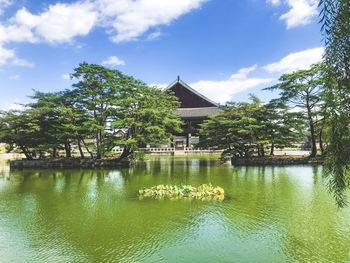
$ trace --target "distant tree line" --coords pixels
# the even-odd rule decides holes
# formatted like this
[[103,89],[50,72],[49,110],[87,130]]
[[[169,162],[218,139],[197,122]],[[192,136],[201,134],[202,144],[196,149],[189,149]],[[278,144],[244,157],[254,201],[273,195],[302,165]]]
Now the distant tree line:
[[[25,110],[2,112],[0,118],[0,142],[6,143],[9,150],[18,149],[29,159],[48,157],[57,158],[62,151],[67,158],[72,157],[72,149],[77,147],[80,157],[102,158],[111,155],[114,148],[119,145],[123,150],[120,158],[126,158],[134,154],[147,144],[170,144],[174,133],[181,132],[181,120],[174,113],[179,105],[178,99],[170,93],[153,87],[113,69],[109,69],[99,65],[81,63],[70,76],[76,81],[71,89],[53,93],[36,92],[31,96],[32,102],[26,105]],[[324,78],[325,67],[322,63],[313,66],[308,70],[302,70],[281,76],[279,83],[265,89],[280,91],[280,97],[265,104],[255,96],[251,94],[251,102],[228,102],[224,109],[204,122],[200,131],[200,142],[197,147],[223,150],[222,159],[274,155],[275,149],[282,149],[304,141],[311,141],[311,158],[317,154],[317,141],[322,154],[327,141],[327,119],[325,83]],[[114,130],[122,130],[125,136],[115,136]]]

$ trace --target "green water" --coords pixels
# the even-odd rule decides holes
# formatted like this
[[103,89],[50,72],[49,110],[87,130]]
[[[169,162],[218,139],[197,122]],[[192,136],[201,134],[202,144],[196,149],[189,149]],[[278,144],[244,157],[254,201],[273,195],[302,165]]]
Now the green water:
[[[8,171],[5,161],[0,164],[0,262],[191,262],[350,262],[350,208],[338,210],[325,188],[321,174],[322,167],[305,166],[236,168],[204,158],[182,158],[158,157],[134,168],[109,170],[40,170]],[[224,201],[168,200],[138,199],[136,193],[139,188],[162,184],[188,184],[197,185],[210,182],[223,187],[228,196]]]

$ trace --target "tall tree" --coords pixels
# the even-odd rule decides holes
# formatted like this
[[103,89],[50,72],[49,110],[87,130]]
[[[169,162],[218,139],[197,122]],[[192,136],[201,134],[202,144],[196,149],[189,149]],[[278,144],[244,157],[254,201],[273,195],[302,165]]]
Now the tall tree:
[[285,74],[280,77],[280,82],[274,86],[266,88],[265,90],[280,90],[280,101],[287,103],[292,107],[301,109],[305,113],[304,117],[308,122],[311,141],[312,149],[310,156],[313,157],[317,155],[317,135],[315,130],[316,120],[319,108],[322,102],[322,98],[324,91],[323,69],[323,64],[317,64],[312,66],[310,70],[300,70],[289,74]]
[[329,113],[329,139],[328,146],[326,150],[326,156],[324,173],[328,179],[330,188],[334,195],[337,204],[341,207],[346,205],[345,191],[350,187],[350,111],[350,15],[350,2],[347,0],[321,0],[320,3],[321,10],[320,14],[326,49],[325,48],[324,61],[326,68],[326,102]]
[[73,86],[78,97],[78,102],[87,112],[92,117],[88,120],[88,124],[91,130],[95,131],[96,149],[96,157],[99,158],[103,157],[105,152],[105,146],[107,143],[106,139],[108,136],[106,130],[109,118],[113,115],[117,108],[113,105],[117,105],[120,98],[120,90],[127,82],[128,78],[119,71],[111,69],[95,64],[81,63],[78,67],[74,69],[74,73],[70,75],[79,81],[75,84]]

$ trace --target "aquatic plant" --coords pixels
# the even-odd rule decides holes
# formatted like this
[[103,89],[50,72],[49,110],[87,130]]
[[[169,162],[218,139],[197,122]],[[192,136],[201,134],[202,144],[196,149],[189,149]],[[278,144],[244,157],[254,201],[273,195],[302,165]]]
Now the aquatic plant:
[[154,186],[150,188],[143,188],[139,190],[139,196],[141,200],[144,197],[150,197],[161,198],[166,197],[171,199],[188,198],[192,198],[206,200],[214,199],[215,200],[224,200],[224,189],[218,186],[215,187],[210,184],[203,184],[197,187],[189,185],[179,185],[181,186],[173,185],[160,185]]

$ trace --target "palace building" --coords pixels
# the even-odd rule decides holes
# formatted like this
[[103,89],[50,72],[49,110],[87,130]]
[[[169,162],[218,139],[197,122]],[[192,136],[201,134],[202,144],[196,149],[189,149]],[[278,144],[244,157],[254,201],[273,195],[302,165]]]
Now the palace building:
[[192,88],[184,82],[178,77],[175,81],[166,88],[166,90],[170,90],[174,92],[174,95],[178,98],[181,103],[181,107],[176,110],[176,114],[178,114],[184,122],[183,131],[181,134],[175,134],[174,145],[176,149],[183,149],[186,147],[191,147],[195,144],[199,142],[199,124],[200,124],[211,115],[217,114],[220,109],[220,105],[201,94]]

